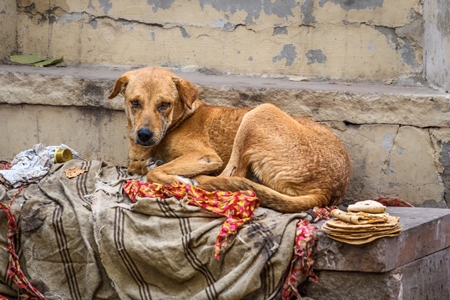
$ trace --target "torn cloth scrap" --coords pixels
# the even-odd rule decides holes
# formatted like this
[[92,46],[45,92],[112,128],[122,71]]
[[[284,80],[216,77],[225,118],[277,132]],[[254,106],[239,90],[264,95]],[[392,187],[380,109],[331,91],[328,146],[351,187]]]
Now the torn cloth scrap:
[[174,197],[179,200],[187,200],[189,204],[195,205],[212,212],[227,217],[216,240],[214,258],[220,259],[220,252],[223,240],[229,236],[237,233],[239,227],[252,219],[254,210],[259,206],[260,201],[253,191],[240,191],[236,192],[220,191],[209,192],[197,187],[177,182],[167,186],[155,183],[143,182],[136,180],[129,180],[124,186],[124,190],[133,201],[137,196],[161,199]]

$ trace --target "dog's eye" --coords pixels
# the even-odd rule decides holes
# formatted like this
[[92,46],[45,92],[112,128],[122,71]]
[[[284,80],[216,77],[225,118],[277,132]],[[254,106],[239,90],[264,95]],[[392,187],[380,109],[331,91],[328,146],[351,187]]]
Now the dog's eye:
[[172,105],[168,102],[162,102],[158,107],[158,111],[162,111],[167,109]]
[[139,101],[140,100],[134,99],[130,101],[131,107],[133,108],[137,108],[137,109],[141,108],[141,105]]

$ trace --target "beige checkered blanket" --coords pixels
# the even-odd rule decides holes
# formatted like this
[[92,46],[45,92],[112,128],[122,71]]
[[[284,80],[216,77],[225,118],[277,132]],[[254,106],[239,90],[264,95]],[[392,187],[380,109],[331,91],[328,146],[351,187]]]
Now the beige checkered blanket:
[[[134,205],[122,191],[124,180],[140,178],[128,174],[125,168],[108,165],[99,161],[73,160],[67,163],[55,165],[44,179],[25,188],[14,201],[11,208],[18,220],[19,232],[15,237],[16,249],[20,259],[20,266],[29,280],[47,299],[265,299],[278,298],[291,261],[298,218],[305,218],[307,214],[280,214],[268,209],[258,208],[255,212],[255,219],[242,227],[237,235],[229,238],[219,260],[214,259],[215,240],[223,222],[223,217],[179,201],[175,199],[158,199],[142,198]],[[15,299],[22,293],[7,274],[8,252],[0,250],[0,294]],[[7,247],[7,220],[4,213],[0,210],[0,247]],[[75,166],[88,171],[72,179],[67,178],[64,169]],[[0,200],[6,204],[18,190],[7,190],[0,185]]]

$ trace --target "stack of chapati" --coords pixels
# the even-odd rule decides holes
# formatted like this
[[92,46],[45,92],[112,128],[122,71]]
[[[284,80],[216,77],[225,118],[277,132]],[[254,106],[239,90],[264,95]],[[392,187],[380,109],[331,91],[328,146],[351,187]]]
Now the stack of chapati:
[[399,217],[389,215],[386,211],[386,207],[380,203],[372,200],[364,200],[348,206],[348,213],[338,209],[332,210],[333,219],[329,220],[322,225],[322,230],[331,238],[338,241],[351,244],[362,244],[367,243],[379,238],[397,236],[401,231],[399,224]]

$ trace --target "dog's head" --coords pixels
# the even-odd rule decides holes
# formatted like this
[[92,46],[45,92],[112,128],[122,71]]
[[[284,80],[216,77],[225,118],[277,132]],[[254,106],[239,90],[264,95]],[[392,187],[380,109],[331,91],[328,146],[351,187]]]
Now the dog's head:
[[113,89],[108,98],[111,99],[122,93],[125,99],[125,109],[130,129],[130,138],[137,144],[144,146],[151,146],[159,144],[164,137],[168,129],[193,109],[193,103],[198,97],[198,89],[190,82],[177,76],[169,70],[162,68],[143,68],[127,72],[117,79]]

